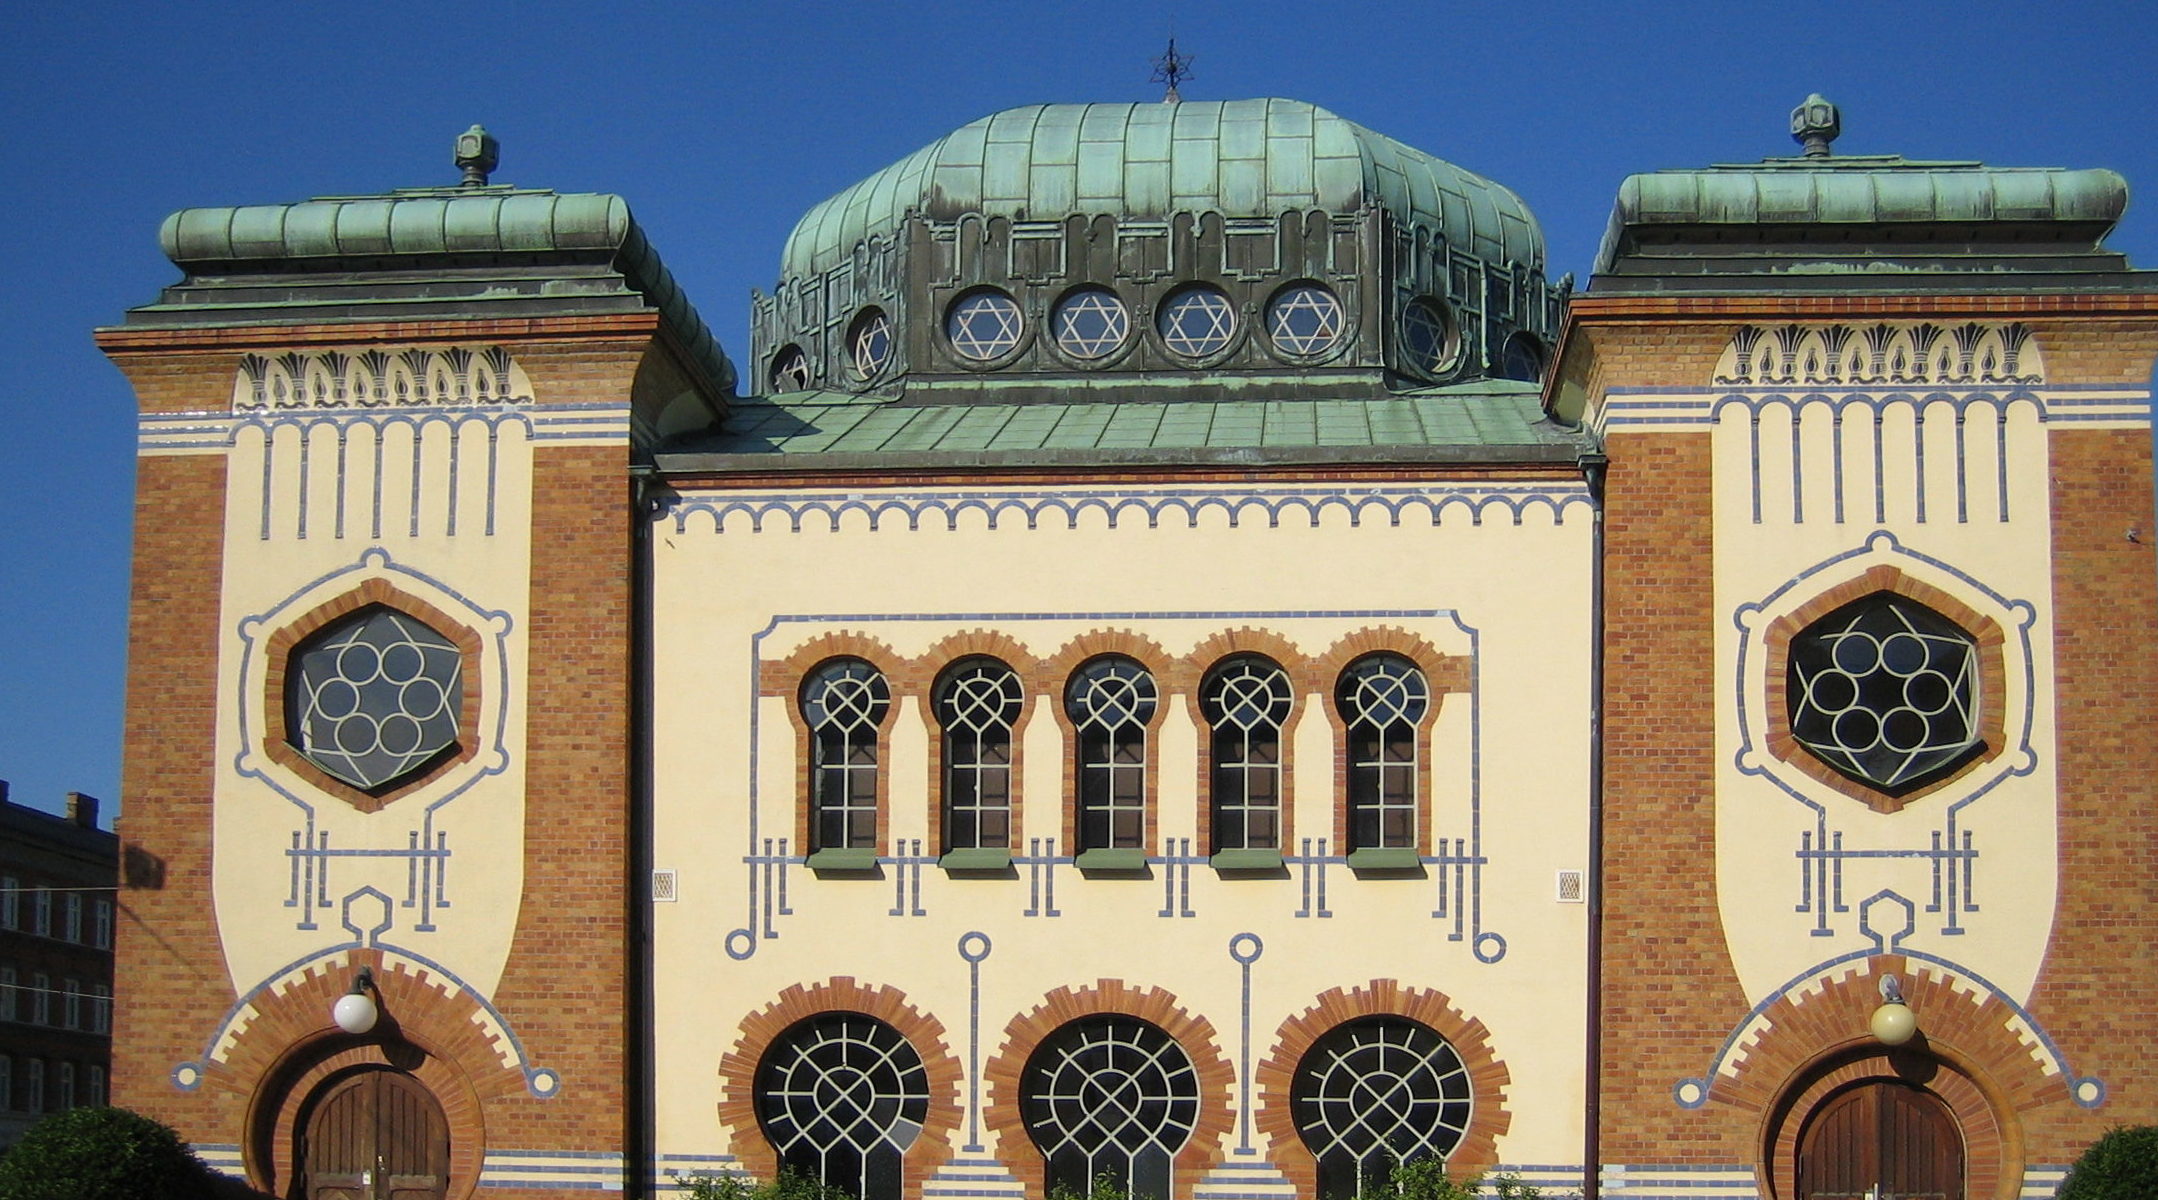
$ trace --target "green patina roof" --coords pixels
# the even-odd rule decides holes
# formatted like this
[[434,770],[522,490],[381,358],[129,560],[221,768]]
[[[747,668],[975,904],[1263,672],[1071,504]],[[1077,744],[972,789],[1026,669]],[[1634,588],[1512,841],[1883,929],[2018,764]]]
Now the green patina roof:
[[[514,267],[522,290],[498,289],[488,298],[549,294],[543,280],[549,262],[602,262],[621,276],[621,284],[658,312],[719,390],[733,390],[733,366],[618,195],[565,193],[503,186],[403,189],[383,195],[320,198],[300,203],[187,209],[167,217],[160,230],[160,246],[173,262],[194,277],[251,279],[265,275],[297,276],[396,272],[398,294],[381,296],[380,303],[399,303],[416,284],[423,296],[430,273],[465,280],[471,268]],[[190,290],[182,303],[144,307],[139,313],[195,311],[207,317],[244,311],[255,317],[280,305],[318,307],[320,295],[297,287],[281,302],[261,287],[250,287],[243,298],[220,304],[209,289]],[[585,282],[577,294],[598,295]]]
[[827,464],[832,456],[865,456],[889,466],[964,463],[978,465],[1133,462],[1194,463],[1221,461],[1358,461],[1572,462],[1592,446],[1588,436],[1545,421],[1536,385],[1506,381],[1484,381],[1375,398],[1326,400],[1077,400],[1061,403],[1007,404],[992,403],[906,404],[824,390],[750,399],[733,406],[723,435],[659,456],[663,469],[685,471]]
[[973,122],[815,206],[796,226],[783,255],[783,275],[795,279],[836,266],[867,238],[896,235],[910,211],[943,221],[974,212],[1014,219],[1057,220],[1073,213],[1159,220],[1180,212],[1263,218],[1294,210],[1357,211],[1369,205],[1385,206],[1401,221],[1424,224],[1485,259],[1543,268],[1542,232],[1522,200],[1502,186],[1304,102],[1284,98],[1166,104],[1058,104],[1015,108]]

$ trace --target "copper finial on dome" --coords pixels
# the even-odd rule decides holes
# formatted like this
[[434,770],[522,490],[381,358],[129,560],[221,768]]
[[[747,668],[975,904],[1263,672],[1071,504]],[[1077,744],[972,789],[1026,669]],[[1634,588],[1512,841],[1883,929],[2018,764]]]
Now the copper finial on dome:
[[1169,40],[1166,54],[1154,60],[1154,72],[1150,81],[1163,83],[1165,87],[1164,104],[1175,104],[1180,102],[1179,85],[1193,77],[1190,68],[1196,56],[1179,55],[1173,35]]
[[489,174],[496,168],[499,158],[499,142],[478,123],[456,139],[455,163],[463,172],[462,186],[481,187],[487,185]]
[[1792,137],[1801,144],[1805,157],[1829,157],[1832,152],[1829,144],[1840,135],[1840,113],[1837,107],[1818,93],[1813,93],[1791,112],[1790,125]]

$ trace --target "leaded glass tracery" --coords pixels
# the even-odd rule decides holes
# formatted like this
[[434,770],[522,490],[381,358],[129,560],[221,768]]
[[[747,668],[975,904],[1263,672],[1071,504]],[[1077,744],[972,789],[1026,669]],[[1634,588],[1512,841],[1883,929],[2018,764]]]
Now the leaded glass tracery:
[[1427,298],[1412,301],[1402,313],[1403,363],[1409,369],[1436,376],[1452,368],[1459,353],[1459,339],[1455,324],[1448,313],[1439,303]]
[[990,658],[968,658],[948,669],[935,687],[934,707],[943,737],[944,822],[945,850],[1008,849],[1010,840],[1013,731],[1024,704],[1020,680],[1009,666]]
[[1023,320],[1018,306],[1012,298],[1000,292],[984,290],[971,293],[957,300],[948,311],[946,325],[947,336],[955,352],[970,360],[988,361],[1003,357],[1018,346],[1023,328]]
[[819,666],[804,684],[800,700],[803,718],[811,736],[812,849],[877,849],[877,775],[879,768],[878,731],[889,709],[890,691],[886,677],[870,664],[858,658],[840,658]]
[[1044,1156],[1048,1189],[1068,1188],[1084,1196],[1104,1176],[1135,1200],[1168,1200],[1174,1157],[1190,1136],[1198,1115],[1198,1075],[1189,1057],[1168,1033],[1149,1023],[1126,1015],[1087,1017],[1061,1026],[1038,1046],[1026,1064],[1020,1083],[1020,1107],[1030,1138]]
[[1788,650],[1787,703],[1792,736],[1824,764],[1863,783],[1897,795],[1959,764],[1980,746],[1981,697],[1976,639],[1944,616],[1907,597],[1881,591],[1837,609],[1793,637]]
[[1332,348],[1344,334],[1343,306],[1333,292],[1321,285],[1306,283],[1293,285],[1278,292],[1268,307],[1268,329],[1274,344],[1285,353],[1300,356],[1314,355]]
[[856,318],[850,329],[849,340],[853,372],[856,380],[867,381],[874,379],[890,361],[893,345],[893,337],[890,319],[881,308],[872,307],[865,310]]
[[1346,729],[1348,764],[1349,835],[1352,849],[1417,847],[1418,771],[1417,730],[1430,705],[1430,686],[1422,671],[1400,655],[1376,654],[1357,660],[1341,675],[1336,692],[1337,709]]
[[286,669],[287,727],[294,747],[310,762],[337,779],[367,792],[386,788],[419,772],[457,746],[464,696],[462,653],[449,639],[409,614],[375,605],[336,622],[294,649]]
[[1214,851],[1280,848],[1283,789],[1282,730],[1293,708],[1294,694],[1288,675],[1278,664],[1257,655],[1238,655],[1219,664],[1203,679],[1200,704],[1211,733],[1210,781]]
[[798,1172],[862,1200],[897,1200],[901,1196],[903,1155],[920,1133],[928,1112],[928,1076],[921,1057],[902,1034],[883,1022],[859,1013],[829,1013],[798,1023],[775,1041],[759,1064],[755,1087],[757,1116],[784,1169]]
[[1060,300],[1052,314],[1052,332],[1058,347],[1074,358],[1092,360],[1108,356],[1122,345],[1129,334],[1130,324],[1128,311],[1116,294],[1104,288],[1084,287],[1073,291]]
[[769,373],[769,382],[772,392],[779,393],[806,390],[811,386],[811,371],[807,356],[799,347],[790,345],[781,349],[773,358]]
[[1189,358],[1208,357],[1226,348],[1235,330],[1234,307],[1227,296],[1212,287],[1197,285],[1182,290],[1169,297],[1157,313],[1157,328],[1165,347],[1174,354]]
[[1385,1185],[1394,1164],[1449,1156],[1467,1131],[1473,1114],[1473,1086],[1467,1070],[1455,1049],[1429,1027],[1403,1017],[1383,1016],[1348,1022],[1324,1034],[1301,1059],[1291,1085],[1291,1112],[1301,1138],[1317,1161],[1320,1200],[1345,1200],[1366,1189]]
[[1078,798],[1078,842],[1081,850],[1146,848],[1146,792],[1147,728],[1156,711],[1157,693],[1154,677],[1136,661],[1123,656],[1104,656],[1085,663],[1072,677],[1066,689],[1066,710],[1076,734],[1075,766]]

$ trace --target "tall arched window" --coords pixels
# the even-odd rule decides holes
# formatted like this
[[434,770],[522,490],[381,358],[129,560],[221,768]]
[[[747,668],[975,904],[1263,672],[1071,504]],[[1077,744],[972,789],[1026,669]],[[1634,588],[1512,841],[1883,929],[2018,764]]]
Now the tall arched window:
[[1468,1129],[1472,1113],[1472,1081],[1458,1052],[1432,1029],[1405,1017],[1383,1016],[1348,1022],[1321,1036],[1301,1059],[1292,1082],[1291,1107],[1296,1127],[1317,1162],[1319,1200],[1346,1200],[1371,1188],[1384,1188],[1394,1164],[1449,1156]]
[[825,1013],[800,1022],[775,1041],[759,1064],[754,1090],[758,1121],[778,1154],[782,1170],[799,1173],[861,1200],[898,1200],[902,1193],[902,1158],[920,1133],[928,1113],[928,1075],[919,1053],[896,1028],[860,1013]]
[[1136,661],[1123,656],[1103,656],[1084,663],[1068,682],[1065,698],[1067,715],[1075,731],[1075,785],[1077,805],[1077,844],[1082,857],[1092,854],[1101,865],[1115,865],[1105,853],[1125,852],[1132,866],[1142,865],[1148,844],[1146,812],[1147,729],[1157,707],[1157,689],[1152,675]]
[[1346,732],[1350,851],[1403,850],[1413,856],[1419,847],[1418,810],[1418,727],[1430,706],[1430,688],[1424,673],[1408,660],[1395,654],[1373,654],[1355,661],[1341,676],[1336,691],[1337,708]]
[[982,852],[1008,857],[1011,836],[1013,732],[1023,706],[1022,686],[1016,674],[1004,663],[983,656],[963,659],[945,672],[934,688],[934,711],[942,729],[944,850],[952,866],[997,866]]
[[1197,1073],[1188,1055],[1167,1032],[1143,1020],[1119,1014],[1078,1019],[1057,1029],[1036,1048],[1026,1064],[1020,1081],[1020,1105],[1029,1135],[1045,1158],[1047,1188],[1088,1195],[1095,1181],[1105,1177],[1132,1200],[1168,1200],[1174,1159],[1196,1126],[1199,1105]]
[[803,718],[811,733],[810,785],[812,801],[810,835],[813,866],[872,866],[879,847],[877,812],[879,757],[878,732],[890,706],[889,684],[880,671],[860,658],[839,658],[820,665],[803,686],[800,702]]
[[1254,851],[1278,852],[1281,847],[1284,786],[1283,729],[1294,706],[1293,688],[1283,667],[1258,655],[1237,655],[1218,664],[1206,675],[1201,688],[1201,709],[1210,729],[1209,783],[1214,854]]

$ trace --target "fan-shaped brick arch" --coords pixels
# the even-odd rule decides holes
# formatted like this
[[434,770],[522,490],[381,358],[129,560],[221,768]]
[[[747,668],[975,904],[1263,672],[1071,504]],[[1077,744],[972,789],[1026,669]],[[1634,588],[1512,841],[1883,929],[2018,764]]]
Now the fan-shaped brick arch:
[[929,1107],[921,1132],[902,1158],[902,1194],[910,1200],[919,1200],[924,1183],[951,1157],[951,1139],[961,1117],[960,1066],[947,1045],[945,1029],[934,1017],[921,1014],[896,987],[862,985],[850,977],[835,977],[819,984],[790,986],[770,1004],[743,1019],[735,1046],[719,1062],[723,1096],[717,1112],[730,1137],[730,1151],[761,1179],[774,1179],[779,1167],[778,1153],[764,1136],[757,1113],[755,1087],[758,1068],[770,1047],[800,1021],[828,1013],[849,1012],[871,1016],[898,1031],[920,1056],[928,1079]]
[[1377,979],[1351,990],[1336,988],[1320,995],[1312,1006],[1283,1022],[1270,1052],[1254,1071],[1259,1101],[1254,1123],[1270,1140],[1267,1155],[1296,1186],[1299,1196],[1318,1195],[1318,1163],[1297,1132],[1290,1095],[1298,1064],[1320,1038],[1346,1022],[1373,1016],[1401,1016],[1429,1027],[1451,1045],[1469,1074],[1472,1091],[1472,1114],[1469,1128],[1448,1159],[1449,1174],[1459,1178],[1485,1170],[1497,1163],[1496,1141],[1510,1129],[1511,1115],[1505,1100],[1511,1072],[1492,1050],[1488,1031],[1481,1021],[1463,1014],[1443,992],[1404,985],[1393,979]]
[[1027,1131],[1020,1101],[1021,1077],[1032,1054],[1044,1039],[1071,1021],[1093,1016],[1120,1015],[1146,1020],[1168,1034],[1190,1058],[1197,1078],[1199,1105],[1194,1130],[1173,1161],[1171,1195],[1187,1196],[1202,1176],[1222,1159],[1221,1144],[1233,1124],[1232,1101],[1233,1070],[1221,1052],[1215,1030],[1205,1018],[1188,1013],[1173,994],[1158,988],[1136,988],[1120,980],[1103,979],[1088,987],[1060,988],[1046,995],[1042,1004],[1010,1021],[996,1055],[983,1067],[986,1090],[984,1121],[997,1135],[1000,1156],[1013,1173],[1026,1184],[1030,1195],[1041,1196],[1046,1190],[1046,1168]]

